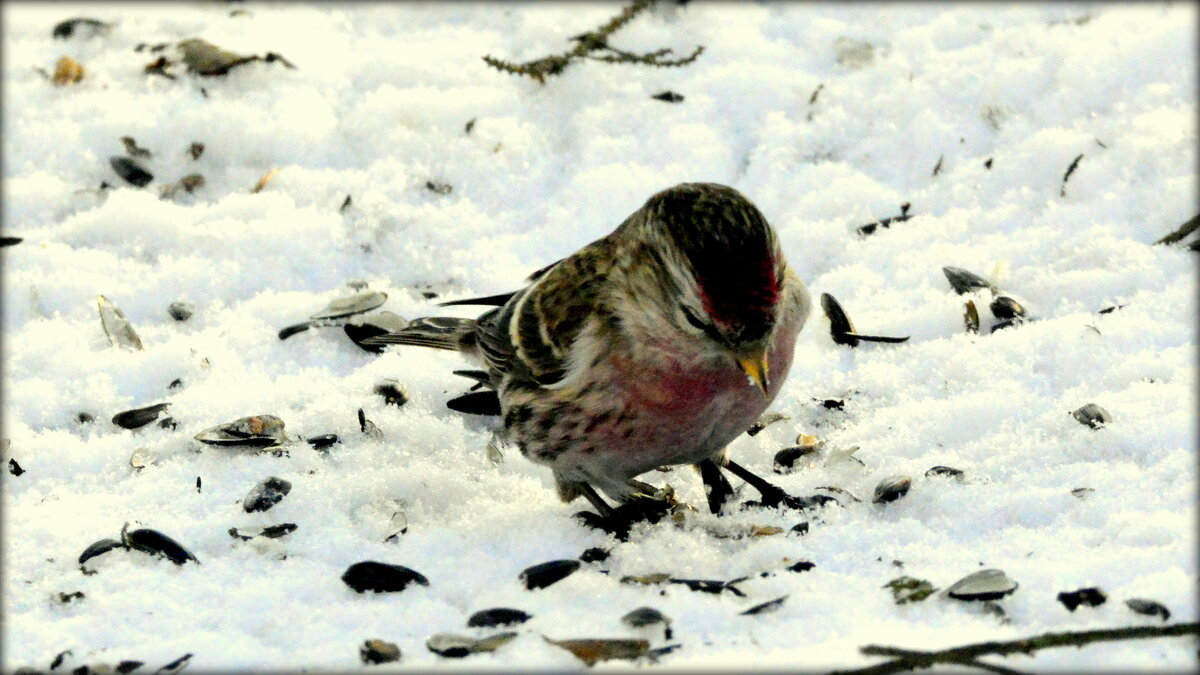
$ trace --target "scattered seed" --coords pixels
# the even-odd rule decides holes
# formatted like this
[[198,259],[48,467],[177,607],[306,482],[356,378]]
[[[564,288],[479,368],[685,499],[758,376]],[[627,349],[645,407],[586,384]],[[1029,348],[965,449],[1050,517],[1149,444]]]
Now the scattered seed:
[[1057,596],[1058,601],[1064,605],[1069,611],[1074,612],[1077,607],[1084,605],[1091,607],[1095,607],[1104,604],[1107,600],[1107,595],[1099,587],[1087,587],[1068,592],[1060,592]]
[[373,389],[374,393],[383,397],[385,404],[401,407],[407,403],[409,398],[405,392],[401,389],[397,380],[391,379],[386,379],[377,383]]
[[746,432],[748,436],[755,436],[767,426],[776,422],[789,419],[789,417],[780,413],[773,412],[762,415]]
[[398,661],[401,657],[401,652],[396,644],[376,639],[371,639],[364,642],[359,651],[361,661],[365,664],[377,664],[388,663]]
[[383,437],[382,431],[370,420],[366,418],[363,409],[359,407],[358,412],[358,418],[361,432],[374,440],[381,440]]
[[670,103],[678,103],[683,101],[686,98],[682,95],[672,91],[664,91],[651,96],[652,99],[658,100]]
[[96,19],[82,17],[78,17],[62,21],[55,25],[52,32],[52,37],[56,39],[66,39],[77,35],[81,37],[91,37],[111,29],[111,25]]
[[590,667],[601,661],[612,660],[631,660],[646,655],[649,650],[649,644],[647,640],[613,639],[579,639],[555,641],[548,638],[544,638],[549,643],[569,651]]
[[910,203],[906,202],[901,205],[901,214],[897,216],[888,217],[857,227],[856,232],[863,237],[871,235],[879,228],[890,228],[891,224],[908,221],[913,216],[907,212],[911,207]]
[[79,63],[68,56],[64,55],[58,60],[53,74],[50,80],[56,85],[61,86],[69,84],[77,83],[83,79],[85,71],[84,67]]
[[383,592],[396,592],[403,591],[409,584],[414,583],[424,586],[430,585],[427,578],[415,571],[406,567],[373,561],[363,561],[350,566],[341,577],[342,581],[359,593],[370,590],[378,593]]
[[984,165],[985,169],[989,170],[992,168],[993,164],[993,159],[994,158],[990,157],[985,161]]
[[126,429],[138,429],[156,420],[170,405],[170,403],[160,403],[140,408],[124,411],[116,414],[112,419],[112,423]]
[[1155,616],[1161,617],[1163,621],[1169,620],[1171,613],[1165,606],[1158,602],[1150,599],[1133,598],[1125,601],[1126,606],[1134,612],[1142,615]]
[[757,615],[777,611],[788,597],[786,595],[754,606],[741,612],[740,615]]
[[67,655],[71,655],[74,653],[70,650],[64,650],[56,655],[52,661],[49,669],[54,670],[61,666],[64,660]]
[[1027,313],[1024,307],[1011,297],[1005,296],[999,296],[992,301],[989,308],[994,317],[1001,320],[1015,320],[1024,319]]
[[805,536],[809,531],[810,527],[808,521],[803,521],[793,526],[789,531],[795,533],[800,536]]
[[14,458],[10,458],[8,462],[9,470],[10,474],[14,476],[19,476],[26,472],[19,464]]
[[922,601],[934,593],[937,589],[928,581],[908,576],[900,576],[886,583],[882,588],[889,588],[892,592],[894,601],[898,605]]
[[152,153],[148,150],[139,146],[138,145],[133,137],[129,136],[124,136],[119,139],[125,147],[127,154],[133,157],[140,157],[144,158],[152,156]]
[[382,540],[385,542],[393,542],[399,540],[399,536],[406,533],[408,528],[408,521],[406,515],[403,511],[397,511],[393,513],[389,522],[389,534]]
[[779,474],[785,474],[790,473],[795,470],[801,459],[817,452],[816,446],[806,446],[802,445],[782,449],[775,453],[773,461],[773,472]]
[[813,91],[810,96],[808,103],[810,106],[816,103],[820,94],[824,87],[823,83],[819,83],[817,87]]
[[104,295],[99,295],[97,302],[103,329],[112,346],[139,351],[143,349],[142,343],[132,326],[118,307],[113,304]]
[[77,562],[81,565],[90,559],[124,545],[116,539],[106,538],[97,541],[87,547],[81,554]]
[[368,291],[350,296],[335,299],[329,302],[326,307],[310,315],[310,320],[321,321],[339,319],[367,312],[381,306],[388,298],[388,294],[377,291]]
[[188,152],[193,160],[198,160],[204,152],[206,144],[198,142],[192,142],[189,147]]
[[963,471],[958,469],[946,466],[938,465],[927,470],[924,475],[927,477],[940,476],[945,476],[958,479],[962,479],[964,475]]
[[728,581],[717,580],[687,579],[669,578],[668,581],[675,584],[681,584],[686,586],[693,591],[715,594],[719,594],[727,591],[739,597],[745,597],[745,595],[740,589],[736,588],[735,584],[745,581],[748,577],[742,577]]
[[285,440],[284,430],[285,422],[274,415],[263,414],[241,418],[232,422],[215,426],[200,432],[193,438],[207,444],[225,446],[245,445],[255,447],[268,447],[277,445]]
[[247,494],[242,503],[243,510],[248,513],[259,512],[264,512],[270,509],[287,495],[293,487],[289,481],[272,476],[261,481]]
[[168,306],[167,311],[171,318],[178,322],[186,321],[192,317],[195,311],[194,304],[184,301],[175,301]]
[[444,196],[450,194],[454,188],[450,184],[442,182],[437,182],[430,180],[426,182],[425,187],[436,194]]
[[340,441],[336,434],[326,434],[308,438],[307,441],[313,448],[319,450],[324,449]]
[[977,309],[973,300],[968,300],[965,305],[964,322],[966,329],[969,333],[978,334],[980,331],[980,318]]
[[158,458],[157,453],[143,446],[135,449],[131,455],[128,463],[135,469],[142,469],[156,462]]
[[1071,413],[1074,418],[1080,423],[1093,429],[1099,429],[1113,421],[1111,414],[1105,409],[1094,403],[1088,403],[1081,407]]
[[965,601],[978,601],[997,600],[1015,591],[1020,586],[999,569],[986,569],[974,573],[958,581],[946,590],[946,594],[952,598]]
[[153,175],[138,164],[129,158],[120,156],[114,156],[109,159],[110,165],[117,174],[125,181],[137,187],[144,187],[153,180]]
[[1086,497],[1095,492],[1095,488],[1085,487],[1079,487],[1071,490],[1071,494],[1076,497],[1082,499]]
[[932,176],[937,176],[940,172],[943,165],[944,155],[940,155],[938,160],[932,172]]
[[570,559],[551,561],[529,567],[520,573],[519,578],[528,590],[533,590],[547,587],[564,579],[580,569],[581,561]]
[[906,476],[899,475],[886,478],[877,485],[874,492],[873,503],[878,504],[890,503],[906,495],[911,486],[911,479]]
[[57,593],[57,599],[59,602],[64,604],[69,603],[75,600],[80,600],[86,597],[84,593],[79,591],[68,593]]
[[961,268],[946,265],[942,270],[954,291],[960,295],[972,292],[978,289],[989,289],[994,293],[998,292],[998,288],[994,284],[971,272]]
[[669,624],[670,620],[658,610],[650,607],[640,607],[629,612],[620,618],[622,622],[632,627],[638,628],[658,624]]
[[1062,179],[1060,191],[1060,197],[1065,197],[1065,193],[1066,183],[1077,168],[1084,155],[1081,153],[1072,161],[1066,170]]
[[609,550],[599,547],[592,547],[587,549],[579,556],[579,560],[585,563],[602,562],[608,560],[612,554]]
[[479,639],[448,633],[439,633],[429,638],[426,643],[427,649],[441,656],[451,658],[461,658],[474,653],[485,653],[494,651],[516,638],[518,634],[514,632],[506,632]]
[[177,565],[181,565],[190,560],[199,563],[198,559],[189,551],[173,539],[162,533],[152,529],[145,528],[128,532],[124,527],[121,536],[123,545],[152,555],[160,555],[167,558]]
[[161,667],[155,671],[154,675],[174,675],[180,672],[189,665],[191,659],[194,654],[188,653],[169,663]]
[[833,296],[827,293],[821,293],[820,300],[824,312],[831,324],[830,331],[834,342],[838,344],[844,344],[852,347],[858,345],[858,340],[848,336],[854,332],[854,326],[840,305]]
[[263,175],[252,189],[250,194],[256,194],[262,191],[265,187],[280,171],[278,168],[272,168]]
[[517,609],[500,607],[477,611],[468,618],[467,627],[487,628],[521,624],[533,617],[524,611]]

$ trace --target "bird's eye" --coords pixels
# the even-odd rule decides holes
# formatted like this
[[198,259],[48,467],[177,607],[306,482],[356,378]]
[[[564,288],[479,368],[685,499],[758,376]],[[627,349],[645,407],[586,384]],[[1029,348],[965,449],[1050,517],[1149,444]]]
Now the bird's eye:
[[714,339],[719,339],[720,335],[715,326],[712,324],[703,320],[692,308],[686,305],[681,305],[681,308],[688,322],[695,327]]

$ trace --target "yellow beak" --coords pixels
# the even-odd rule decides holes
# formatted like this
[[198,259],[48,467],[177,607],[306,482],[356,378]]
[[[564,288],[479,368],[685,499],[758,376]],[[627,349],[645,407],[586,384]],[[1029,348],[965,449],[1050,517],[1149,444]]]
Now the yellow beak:
[[764,351],[737,358],[740,367],[746,374],[750,383],[758,386],[762,391],[765,397],[768,393],[770,383],[767,356],[765,349]]

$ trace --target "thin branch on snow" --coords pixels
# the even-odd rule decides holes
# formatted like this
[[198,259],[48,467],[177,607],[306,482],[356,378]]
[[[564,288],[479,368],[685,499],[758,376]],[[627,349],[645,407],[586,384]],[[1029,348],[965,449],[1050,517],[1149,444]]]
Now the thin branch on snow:
[[998,666],[978,662],[979,657],[991,655],[1030,654],[1041,649],[1069,646],[1081,647],[1093,643],[1192,635],[1200,637],[1200,623],[1193,622],[1162,626],[1132,626],[1120,628],[1054,633],[1047,633],[1029,638],[1000,642],[994,641],[971,644],[938,651],[923,651],[876,645],[866,645],[859,650],[865,655],[894,657],[892,661],[851,671],[835,671],[834,675],[881,675],[931,667],[937,664],[954,664],[1005,673],[1018,672]]
[[[665,48],[639,54],[611,47],[607,43],[608,37],[625,25],[650,5],[650,0],[636,0],[597,30],[572,37],[576,44],[574,48],[564,53],[548,56],[518,64],[486,55],[482,58],[489,65],[504,72],[528,76],[543,84],[547,76],[558,75],[575,60],[586,58],[609,63],[635,63],[660,67],[679,67],[693,62],[705,49],[700,45],[688,56],[676,59],[664,58],[673,53],[671,49]],[[591,54],[600,51],[600,56]]]
[[1199,228],[1200,228],[1200,213],[1190,219],[1174,231],[1154,243],[1157,244],[1164,244],[1169,245],[1177,243]]

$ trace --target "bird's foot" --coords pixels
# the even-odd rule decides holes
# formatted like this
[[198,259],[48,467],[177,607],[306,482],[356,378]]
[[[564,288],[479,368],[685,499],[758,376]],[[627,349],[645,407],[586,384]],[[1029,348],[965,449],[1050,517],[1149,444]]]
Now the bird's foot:
[[678,503],[674,498],[673,492],[668,490],[655,495],[636,494],[630,497],[628,501],[616,507],[607,507],[608,513],[601,514],[585,511],[578,512],[574,516],[587,526],[610,533],[623,541],[627,540],[629,532],[633,525],[640,522],[655,523],[674,511]]
[[759,501],[748,501],[742,506],[774,508],[781,505],[796,510],[803,510],[821,506],[831,502],[837,504],[837,500],[829,496],[817,494],[806,497],[799,497],[791,495],[780,488],[760,477],[734,462],[727,460],[723,467],[744,480],[758,491],[761,496]]
[[760,500],[752,500],[742,503],[746,507],[754,507],[775,508],[781,505],[794,510],[804,510],[822,506],[829,503],[838,504],[837,500],[826,495],[816,494],[805,497],[790,495],[778,487],[773,490],[763,490]]
[[700,474],[705,490],[709,509],[712,514],[719,514],[723,507],[733,496],[734,492],[732,487],[721,471],[716,462],[710,459],[705,459],[695,465]]

